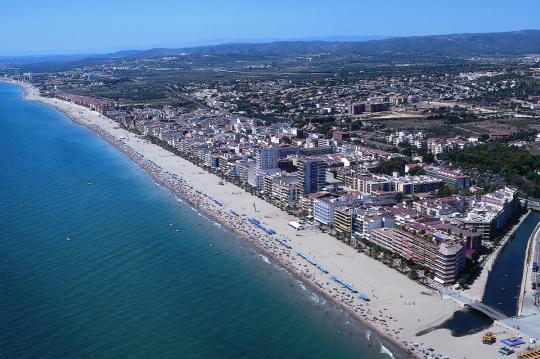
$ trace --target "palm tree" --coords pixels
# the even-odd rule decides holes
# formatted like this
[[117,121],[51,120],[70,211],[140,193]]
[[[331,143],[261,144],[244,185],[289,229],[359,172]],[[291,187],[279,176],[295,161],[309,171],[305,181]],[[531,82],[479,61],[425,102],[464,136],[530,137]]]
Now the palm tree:
[[417,271],[413,269],[410,273],[409,271],[409,278],[413,280],[417,280],[419,276],[418,275]]
[[403,272],[406,265],[406,261],[402,258],[400,260],[400,268],[401,272]]

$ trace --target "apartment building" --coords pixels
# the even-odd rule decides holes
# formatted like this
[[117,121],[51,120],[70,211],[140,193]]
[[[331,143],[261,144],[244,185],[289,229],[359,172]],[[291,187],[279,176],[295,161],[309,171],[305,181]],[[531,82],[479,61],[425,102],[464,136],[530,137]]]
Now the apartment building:
[[431,166],[429,167],[423,167],[426,174],[431,176],[442,180],[448,185],[454,188],[459,190],[469,188],[471,184],[471,176],[465,175],[460,171],[442,167],[435,167]]
[[445,238],[441,234],[432,239],[427,235],[420,236],[398,228],[383,228],[372,229],[369,241],[389,251],[423,266],[434,273],[434,280],[444,285],[448,285],[454,283],[465,267],[466,257],[466,251],[464,243],[461,241]]
[[303,194],[306,195],[312,193],[318,192],[324,187],[326,180],[326,173],[327,165],[324,161],[320,159],[315,159],[303,158],[298,161],[298,181]]
[[508,222],[515,214],[519,208],[519,201],[517,189],[510,187],[506,187],[497,191],[481,196],[479,200],[474,200],[471,210],[464,217],[459,219],[465,227],[476,231],[482,233],[482,240],[492,240],[505,227]]

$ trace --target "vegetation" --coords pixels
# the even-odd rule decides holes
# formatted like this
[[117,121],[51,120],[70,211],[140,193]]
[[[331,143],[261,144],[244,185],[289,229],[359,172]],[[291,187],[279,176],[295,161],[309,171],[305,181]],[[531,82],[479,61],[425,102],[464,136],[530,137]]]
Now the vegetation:
[[523,194],[534,197],[540,197],[540,156],[532,154],[526,150],[511,146],[498,142],[492,142],[479,145],[474,147],[461,150],[452,151],[442,157],[461,167],[472,169],[499,175],[504,179],[506,183],[517,187]]
[[540,30],[524,30],[522,31],[476,34],[446,35],[392,38],[369,41],[341,42],[329,41],[297,41],[262,43],[236,43],[211,46],[203,46],[186,49],[166,49],[160,48],[137,51],[136,50],[116,52],[113,57],[151,57],[178,56],[187,52],[193,57],[208,55],[219,56],[227,55],[235,60],[258,57],[295,56],[303,54],[320,53],[340,54],[345,53],[373,54],[382,53],[453,54],[487,54],[498,53],[523,54],[540,52]]
[[440,198],[448,197],[454,194],[454,190],[449,186],[447,185],[442,185],[444,186],[440,187],[437,193],[437,196]]
[[421,156],[423,161],[424,162],[430,164],[434,162],[435,160],[434,154],[430,152],[425,148],[417,148],[412,146],[408,144],[402,144],[401,143],[399,152],[404,155],[407,156]]
[[415,167],[411,169],[410,169],[408,173],[408,174],[412,176],[425,175],[425,170],[423,168],[419,167]]
[[445,125],[457,124],[462,123],[474,122],[479,120],[478,116],[470,114],[463,108],[455,108],[448,112],[446,109],[439,109],[436,117],[443,120]]
[[389,160],[382,163],[380,167],[380,172],[388,175],[392,175],[394,171],[395,172],[399,172],[402,176],[404,173],[404,167],[406,163],[405,159],[400,157],[398,158],[394,158]]

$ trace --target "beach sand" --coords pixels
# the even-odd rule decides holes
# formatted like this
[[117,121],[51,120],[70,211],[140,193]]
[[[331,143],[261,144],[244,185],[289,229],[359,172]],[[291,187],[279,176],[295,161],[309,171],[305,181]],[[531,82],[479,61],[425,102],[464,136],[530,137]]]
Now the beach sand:
[[[423,358],[438,353],[440,358],[497,358],[499,345],[483,345],[481,341],[484,331],[475,334],[459,337],[452,336],[448,330],[436,330],[419,337],[415,336],[417,332],[441,323],[463,307],[452,300],[442,299],[439,293],[410,280],[406,276],[363,254],[327,234],[314,230],[296,232],[287,223],[296,219],[272,205],[232,184],[224,182],[217,176],[207,172],[188,161],[119,127],[117,123],[87,108],[65,101],[40,96],[37,89],[29,85],[16,83],[25,89],[27,99],[36,100],[60,110],[75,122],[91,129],[140,165],[162,184],[214,219],[227,226],[268,254],[284,266],[346,310],[401,346],[410,350],[414,356]],[[245,216],[253,216],[276,231],[278,235],[287,239],[293,249],[288,249],[241,217],[237,217],[229,213],[230,208]],[[329,277],[333,274],[337,275],[371,298],[370,302],[364,303]],[[297,255],[296,251],[302,251],[327,269],[330,274],[325,274]],[[497,333],[500,338],[519,334],[496,323],[490,330]],[[197,192],[197,190],[222,202],[223,206],[217,205],[212,199]]]

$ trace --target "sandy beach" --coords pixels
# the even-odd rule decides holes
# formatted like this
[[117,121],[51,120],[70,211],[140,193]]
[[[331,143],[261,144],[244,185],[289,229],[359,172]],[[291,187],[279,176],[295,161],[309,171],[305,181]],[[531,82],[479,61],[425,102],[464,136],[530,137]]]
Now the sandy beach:
[[[447,329],[432,331],[422,336],[415,336],[417,332],[441,323],[462,307],[455,301],[441,298],[439,293],[408,279],[404,275],[361,253],[327,234],[312,230],[296,232],[287,222],[296,219],[285,212],[232,184],[224,182],[217,176],[207,172],[188,161],[122,128],[115,122],[87,108],[65,101],[40,96],[37,89],[29,85],[16,83],[25,89],[27,99],[41,102],[62,112],[75,122],[90,129],[117,148],[153,176],[157,182],[165,186],[209,217],[225,225],[269,255],[314,288],[359,319],[410,352],[413,356],[423,358],[439,357],[460,358],[497,358],[499,345],[483,345],[481,339],[485,331],[461,337],[453,337]],[[244,216],[253,216],[276,231],[278,236],[285,238],[291,249],[275,240],[275,236],[269,235],[246,220]],[[329,277],[333,274],[352,284],[359,292],[365,293],[371,298],[371,302],[364,302]],[[497,333],[498,338],[519,334],[496,323],[490,330]],[[298,255],[296,251],[301,251],[327,269],[329,273],[325,273]],[[230,210],[238,212],[240,216],[233,215]]]

